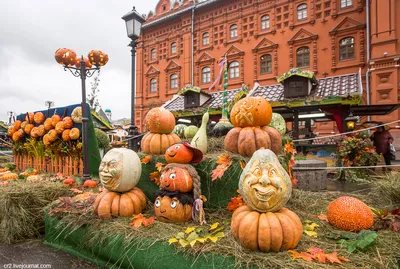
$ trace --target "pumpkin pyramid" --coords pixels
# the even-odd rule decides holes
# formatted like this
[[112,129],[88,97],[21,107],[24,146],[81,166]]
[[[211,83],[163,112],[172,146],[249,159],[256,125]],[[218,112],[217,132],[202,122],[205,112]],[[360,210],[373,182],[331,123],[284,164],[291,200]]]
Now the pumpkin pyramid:
[[246,204],[235,210],[232,217],[231,230],[233,235],[243,246],[252,250],[259,250],[265,252],[277,252],[281,250],[288,250],[296,247],[302,236],[303,230],[301,221],[295,213],[284,207],[291,196],[292,188],[292,184],[289,176],[280,163],[277,157],[271,150],[266,149],[256,151],[242,172],[239,183],[239,190]]
[[161,107],[151,109],[147,114],[145,119],[146,127],[150,132],[143,137],[141,142],[141,146],[143,153],[150,154],[164,154],[167,149],[173,144],[182,141],[176,134],[172,132],[175,126],[175,118],[171,112]]
[[247,97],[237,102],[233,107],[230,114],[230,118],[232,123],[235,128],[231,129],[226,136],[224,142],[224,149],[227,151],[244,156],[251,157],[255,151],[262,148],[271,149],[276,154],[280,153],[282,145],[282,139],[280,133],[275,129],[267,125],[272,121],[272,109],[270,104],[266,99],[259,97]]
[[140,179],[142,167],[140,159],[134,151],[123,148],[117,148],[109,151],[103,158],[99,168],[99,174],[102,185],[105,189],[96,199],[94,206],[94,213],[103,219],[110,219],[113,217],[129,217],[135,214],[141,213],[146,207],[147,202],[146,197],[142,190],[136,187]]

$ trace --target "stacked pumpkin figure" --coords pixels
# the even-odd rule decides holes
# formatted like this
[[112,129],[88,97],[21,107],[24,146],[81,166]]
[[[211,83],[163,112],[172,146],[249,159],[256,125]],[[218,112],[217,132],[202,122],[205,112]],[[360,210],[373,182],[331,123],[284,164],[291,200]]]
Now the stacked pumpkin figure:
[[233,236],[245,247],[254,250],[259,250],[265,252],[277,252],[281,250],[287,250],[295,248],[302,237],[303,229],[301,221],[297,215],[288,209],[283,207],[291,197],[292,188],[292,184],[289,176],[280,163],[276,155],[271,150],[265,149],[256,151],[242,172],[239,183],[239,190],[246,204],[236,209],[232,216],[231,229]]
[[191,146],[187,143],[177,143],[168,148],[165,153],[165,158],[168,163],[161,171],[160,184],[160,189],[156,194],[156,198],[154,204],[155,213],[159,221],[172,223],[188,221],[192,219],[201,224],[205,223],[205,217],[203,207],[203,203],[205,199],[201,196],[200,178],[194,167],[190,165],[200,163],[203,156],[202,152],[198,149]]
[[176,134],[172,132],[175,126],[175,118],[171,112],[160,107],[151,109],[147,114],[145,119],[146,127],[150,132],[145,135],[142,139],[141,144],[142,151],[147,154],[164,154],[167,149],[173,144],[182,141]]
[[256,150],[263,148],[272,150],[276,154],[280,153],[282,145],[282,141],[281,134],[275,129],[267,125],[271,122],[272,116],[272,109],[270,104],[266,99],[259,97],[246,97],[235,104],[231,110],[230,119],[235,128],[231,129],[226,136],[224,142],[224,149],[227,151],[244,156],[251,157]]
[[110,219],[113,217],[129,217],[135,214],[141,213],[146,207],[146,197],[142,190],[135,187],[139,182],[141,174],[141,161],[137,154],[132,150],[121,148],[110,150],[103,158],[99,168],[99,176],[105,190],[96,198],[94,205],[94,213],[103,219]]

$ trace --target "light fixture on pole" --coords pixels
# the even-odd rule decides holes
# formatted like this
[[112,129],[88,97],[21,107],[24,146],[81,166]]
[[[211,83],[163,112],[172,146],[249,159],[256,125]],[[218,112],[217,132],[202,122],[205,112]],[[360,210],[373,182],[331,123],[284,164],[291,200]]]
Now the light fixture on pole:
[[136,52],[137,40],[140,36],[141,29],[142,25],[145,20],[135,9],[133,6],[133,10],[123,16],[122,19],[125,21],[126,25],[127,36],[132,40],[129,45],[131,48],[132,65],[131,72],[131,124],[129,128],[129,137],[128,135],[129,143],[129,147],[131,150],[138,151],[138,144],[135,138],[139,134],[138,129],[135,125],[135,64],[135,60]]
[[352,111],[351,110],[349,116],[345,118],[346,125],[349,131],[354,130],[356,122],[358,121],[358,117],[354,116],[353,115]]
[[[93,76],[96,72],[100,72],[100,66],[104,66],[108,61],[108,55],[99,50],[91,50],[89,53],[87,58],[82,56],[77,58],[75,51],[65,48],[59,48],[55,53],[55,58],[58,63],[64,66],[64,71],[68,70],[76,77],[81,77],[82,97],[82,101],[81,105],[82,111],[82,121],[83,162],[83,181],[90,179],[89,159],[88,146],[88,128],[89,112],[86,106],[86,86],[85,82],[87,77]],[[93,64],[96,67],[92,68]]]

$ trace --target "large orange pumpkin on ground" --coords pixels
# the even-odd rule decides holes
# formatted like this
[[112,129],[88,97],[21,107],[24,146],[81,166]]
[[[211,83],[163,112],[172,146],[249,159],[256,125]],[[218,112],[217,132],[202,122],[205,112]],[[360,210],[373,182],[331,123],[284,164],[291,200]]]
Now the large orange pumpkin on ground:
[[168,166],[164,168],[161,172],[160,183],[160,188],[165,189],[169,191],[176,191],[184,193],[193,191],[193,179],[189,172],[186,168],[188,167],[190,169],[190,165],[169,164]]
[[96,215],[103,219],[109,219],[120,216],[123,217],[129,217],[135,214],[141,214],[146,207],[146,197],[142,190],[138,188],[134,187],[133,189],[127,192],[123,193],[114,192],[105,190],[96,198],[94,205],[94,211]]
[[231,231],[234,238],[241,242],[243,246],[252,250],[259,250],[263,252],[277,252],[281,250],[289,250],[295,248],[302,237],[303,229],[301,221],[295,213],[286,208],[282,208],[276,212],[272,212],[260,213],[251,209],[247,206],[241,206],[233,213],[231,225]]
[[36,124],[40,124],[44,122],[45,121],[45,117],[43,113],[41,112],[36,112],[34,115],[34,121]]
[[265,98],[259,97],[247,97],[238,101],[233,107],[231,111],[230,117],[232,124],[236,127],[250,127],[263,126],[267,125],[271,122],[272,118],[272,108],[269,102]]
[[154,108],[149,111],[146,116],[145,121],[147,129],[151,132],[154,133],[164,134],[168,134],[172,132],[175,126],[175,118],[171,112],[160,107],[158,108]]
[[357,231],[366,230],[371,228],[374,222],[373,214],[367,205],[358,199],[352,197],[346,196],[342,196],[331,202],[328,206],[327,213],[327,217],[330,224],[342,230],[351,231]]
[[181,142],[181,140],[175,133],[166,134],[148,133],[142,138],[141,145],[142,151],[147,154],[164,154],[167,149],[172,145],[176,143]]

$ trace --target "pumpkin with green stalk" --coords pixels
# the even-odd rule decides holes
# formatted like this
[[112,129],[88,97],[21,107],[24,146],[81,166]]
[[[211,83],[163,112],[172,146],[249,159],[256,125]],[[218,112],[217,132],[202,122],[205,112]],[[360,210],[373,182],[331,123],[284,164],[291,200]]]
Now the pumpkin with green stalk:
[[191,146],[192,146],[201,150],[203,154],[206,154],[207,152],[208,143],[207,142],[207,129],[206,131],[208,120],[209,122],[209,113],[207,112],[203,115],[202,119],[202,123],[199,129],[194,137],[191,142]]

